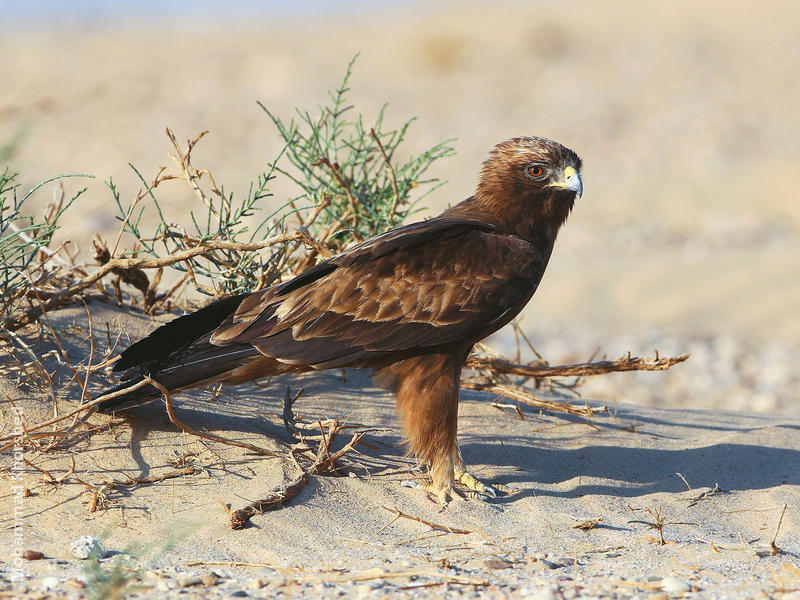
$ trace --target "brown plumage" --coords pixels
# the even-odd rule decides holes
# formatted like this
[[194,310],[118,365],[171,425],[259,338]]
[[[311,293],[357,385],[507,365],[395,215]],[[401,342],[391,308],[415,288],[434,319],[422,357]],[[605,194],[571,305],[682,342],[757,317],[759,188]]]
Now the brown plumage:
[[[455,479],[482,493],[493,492],[464,471],[456,444],[458,392],[462,364],[473,345],[511,321],[530,300],[546,268],[557,233],[582,191],[579,156],[561,144],[541,138],[525,137],[498,143],[483,166],[475,195],[430,220],[403,226],[355,245],[286,282],[264,290],[221,299],[200,310],[172,321],[124,351],[114,368],[126,382],[110,391],[118,391],[136,384],[147,374],[173,392],[198,387],[214,382],[239,383],[279,373],[343,367],[372,367],[378,381],[396,389],[398,409],[412,452],[429,464],[435,492],[447,499]],[[155,400],[161,393],[148,386],[101,403],[101,410],[108,412]]]

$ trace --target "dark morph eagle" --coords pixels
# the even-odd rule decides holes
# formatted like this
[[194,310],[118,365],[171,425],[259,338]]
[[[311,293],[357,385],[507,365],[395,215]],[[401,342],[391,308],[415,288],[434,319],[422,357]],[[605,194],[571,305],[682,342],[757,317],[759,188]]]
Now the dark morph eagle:
[[[358,244],[314,266],[290,280],[270,288],[217,300],[204,308],[166,324],[123,352],[113,369],[122,372],[125,383],[110,391],[119,391],[150,377],[171,391],[187,390],[214,382],[239,383],[281,373],[345,367],[372,368],[378,380],[396,390],[398,408],[411,451],[429,465],[432,482],[430,489],[446,502],[456,480],[479,493],[494,495],[494,491],[465,471],[456,442],[459,382],[462,365],[473,345],[510,322],[531,299],[545,271],[558,232],[582,191],[581,160],[573,151],[553,141],[536,137],[518,137],[498,144],[483,165],[475,194],[430,220],[405,225]],[[162,396],[151,384],[100,403],[100,410],[110,412],[149,402]]]

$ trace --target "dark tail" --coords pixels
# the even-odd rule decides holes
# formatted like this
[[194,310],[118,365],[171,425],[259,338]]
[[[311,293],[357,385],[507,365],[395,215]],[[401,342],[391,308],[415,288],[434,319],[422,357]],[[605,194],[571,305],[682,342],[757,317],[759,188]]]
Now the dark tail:
[[113,371],[126,371],[123,376],[124,382],[107,390],[100,397],[129,391],[103,401],[97,406],[101,412],[111,412],[143,404],[157,399],[163,395],[153,384],[138,386],[148,376],[170,391],[175,392],[200,386],[221,378],[226,373],[246,363],[259,353],[254,347],[248,344],[225,346],[214,346],[207,341],[211,333],[228,317],[234,312],[246,294],[221,299],[193,313],[180,317],[157,329],[125,350],[113,367]]

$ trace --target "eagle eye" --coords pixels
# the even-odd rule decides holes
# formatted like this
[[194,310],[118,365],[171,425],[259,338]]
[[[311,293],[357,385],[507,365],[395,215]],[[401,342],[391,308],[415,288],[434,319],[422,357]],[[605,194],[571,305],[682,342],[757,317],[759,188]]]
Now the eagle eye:
[[546,174],[546,170],[544,166],[536,164],[527,166],[527,174],[531,177],[535,179],[539,179],[543,178]]

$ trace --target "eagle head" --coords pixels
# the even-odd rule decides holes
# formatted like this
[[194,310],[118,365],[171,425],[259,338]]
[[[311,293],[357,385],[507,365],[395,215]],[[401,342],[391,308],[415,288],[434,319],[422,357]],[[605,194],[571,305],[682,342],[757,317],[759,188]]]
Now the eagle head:
[[490,205],[494,213],[517,213],[516,207],[521,209],[527,220],[534,220],[540,223],[544,220],[554,220],[559,227],[570,213],[576,197],[582,196],[583,188],[580,173],[582,162],[575,152],[557,142],[542,137],[516,137],[497,144],[483,164],[475,197],[483,206]]

